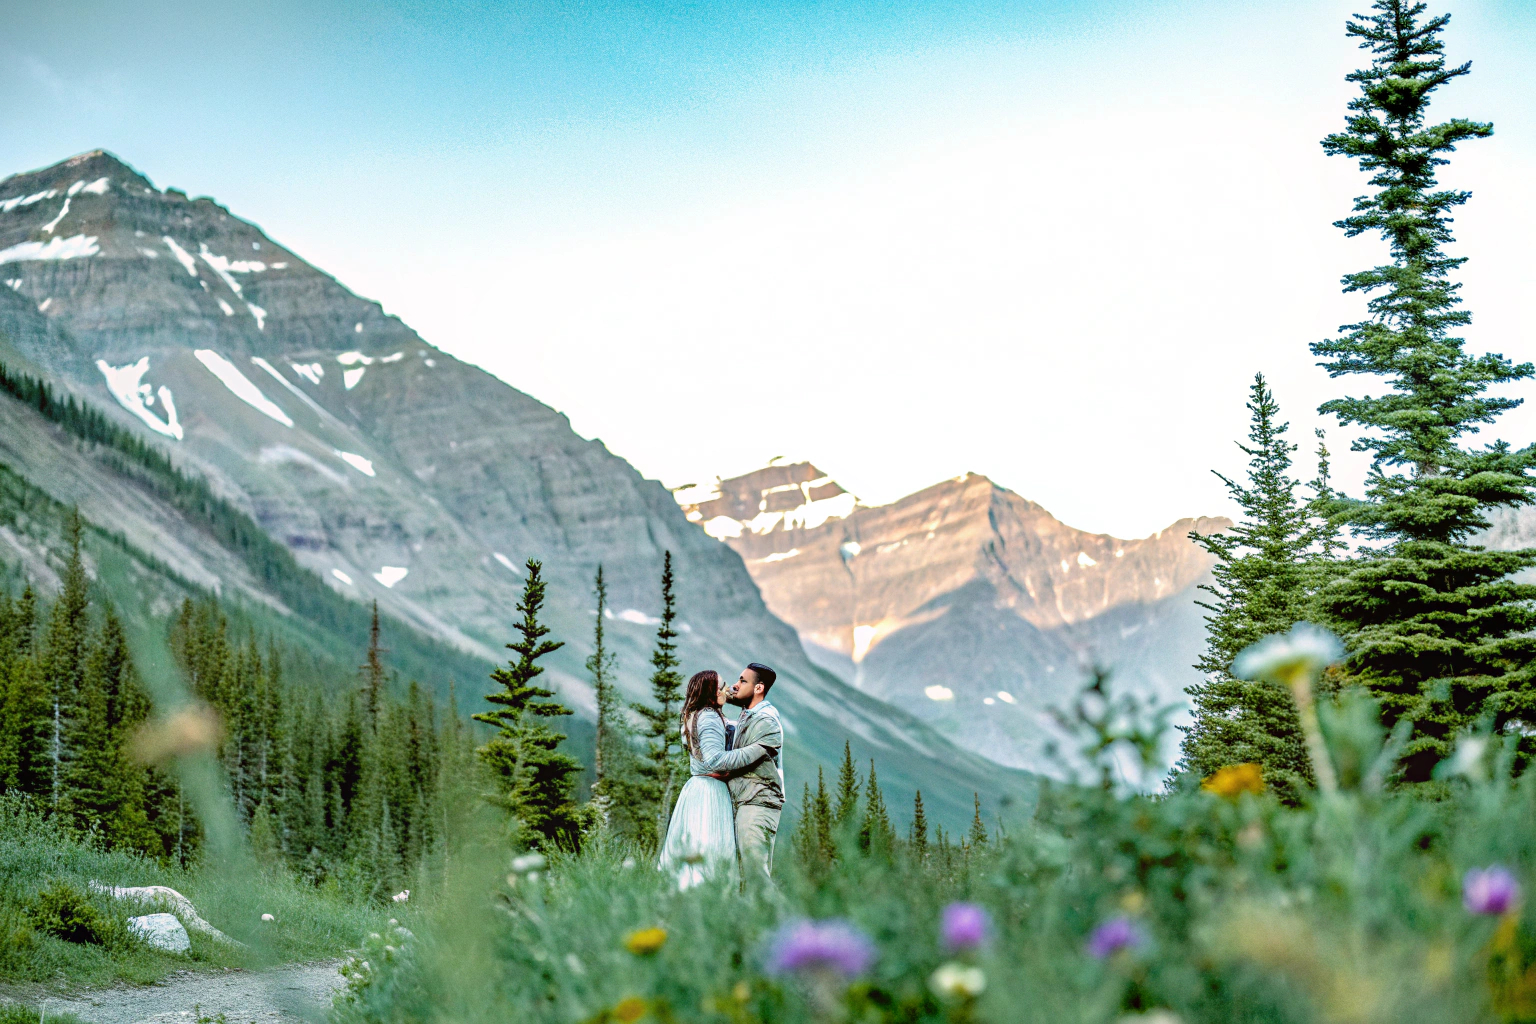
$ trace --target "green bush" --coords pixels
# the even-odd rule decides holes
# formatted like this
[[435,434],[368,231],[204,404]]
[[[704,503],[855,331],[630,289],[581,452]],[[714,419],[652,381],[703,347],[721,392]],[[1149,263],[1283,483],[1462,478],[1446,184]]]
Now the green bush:
[[124,928],[116,927],[113,918],[99,911],[86,894],[65,881],[56,879],[36,894],[28,904],[28,912],[34,927],[38,930],[70,942],[109,945],[122,938]]

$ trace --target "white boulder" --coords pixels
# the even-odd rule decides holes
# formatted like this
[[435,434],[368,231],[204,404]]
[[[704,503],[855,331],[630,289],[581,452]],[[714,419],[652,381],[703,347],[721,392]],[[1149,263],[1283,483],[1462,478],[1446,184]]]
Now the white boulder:
[[174,915],[161,912],[128,919],[128,927],[149,945],[154,948],[177,953],[184,953],[190,951],[190,940],[186,929]]

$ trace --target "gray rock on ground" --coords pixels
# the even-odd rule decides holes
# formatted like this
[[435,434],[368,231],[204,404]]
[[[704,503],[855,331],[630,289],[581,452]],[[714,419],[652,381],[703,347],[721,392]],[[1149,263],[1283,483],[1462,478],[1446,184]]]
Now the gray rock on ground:
[[178,919],[172,914],[162,912],[131,918],[127,921],[129,928],[149,945],[154,948],[177,953],[190,952],[190,939],[186,930]]

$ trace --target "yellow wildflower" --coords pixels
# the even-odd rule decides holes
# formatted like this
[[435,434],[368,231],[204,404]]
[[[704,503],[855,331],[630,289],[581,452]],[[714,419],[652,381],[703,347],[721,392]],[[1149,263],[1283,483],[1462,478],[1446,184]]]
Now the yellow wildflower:
[[612,1010],[612,1018],[625,1024],[633,1024],[641,1019],[648,1011],[644,1000],[637,996],[627,996],[619,1001]]
[[1245,763],[1221,768],[1203,782],[1202,789],[1224,797],[1232,798],[1244,792],[1258,794],[1263,791],[1264,785],[1260,765],[1253,763]]
[[638,955],[650,955],[658,951],[665,943],[667,939],[667,933],[664,928],[654,927],[633,931],[624,938],[624,946],[632,953]]

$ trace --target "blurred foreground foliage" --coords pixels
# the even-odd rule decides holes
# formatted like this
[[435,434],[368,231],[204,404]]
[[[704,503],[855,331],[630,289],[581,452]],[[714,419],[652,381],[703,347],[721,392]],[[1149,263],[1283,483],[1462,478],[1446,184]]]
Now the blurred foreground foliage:
[[[1105,778],[1048,786],[1028,826],[961,846],[862,843],[852,815],[836,828],[830,864],[781,843],[775,890],[746,892],[709,884],[684,892],[619,842],[591,835],[579,855],[507,862],[494,843],[411,931],[399,929],[372,938],[335,1013],[338,1024],[410,1021],[999,1021],[1368,1022],[1536,1020],[1536,919],[1517,899],[1494,907],[1463,902],[1466,872],[1500,864],[1525,881],[1536,867],[1536,778],[1514,774],[1514,744],[1491,734],[1467,734],[1441,772],[1449,798],[1431,802],[1383,784],[1407,734],[1385,735],[1373,699],[1355,690],[1319,707],[1340,789],[1288,806],[1243,773],[1204,789],[1193,779],[1158,797],[1127,791]],[[799,918],[846,920],[872,941],[877,955],[868,970],[845,978],[830,970],[770,974],[778,928]],[[944,908],[960,900],[985,908],[992,925],[989,942],[956,954],[940,938]],[[1080,717],[1081,731],[1106,735],[1108,719]]]

